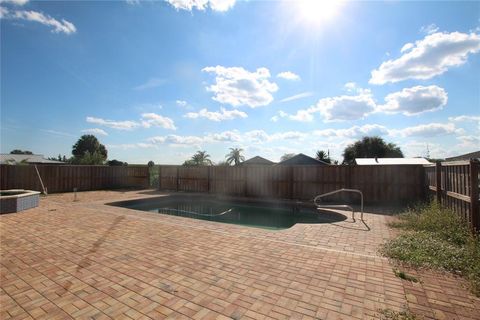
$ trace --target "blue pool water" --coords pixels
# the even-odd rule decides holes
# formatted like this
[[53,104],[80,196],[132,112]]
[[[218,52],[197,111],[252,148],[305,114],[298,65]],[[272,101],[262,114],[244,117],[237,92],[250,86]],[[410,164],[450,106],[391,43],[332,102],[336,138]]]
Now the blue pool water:
[[161,214],[178,216],[187,218],[204,220],[277,230],[289,228],[298,223],[322,223],[345,220],[345,216],[332,212],[319,212],[313,208],[300,207],[295,204],[282,204],[266,202],[258,202],[232,201],[218,200],[213,198],[191,197],[168,196],[166,197],[152,198],[140,200],[125,201],[111,204],[122,207],[137,210],[147,211]]

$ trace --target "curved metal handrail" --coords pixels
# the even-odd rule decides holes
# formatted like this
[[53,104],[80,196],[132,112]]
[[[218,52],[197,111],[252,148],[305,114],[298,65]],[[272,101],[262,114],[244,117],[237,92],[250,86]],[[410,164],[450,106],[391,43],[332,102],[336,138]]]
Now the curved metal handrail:
[[232,211],[234,209],[232,208],[231,208],[223,212],[216,214],[207,214],[190,211],[183,210],[170,208],[160,208],[157,210],[176,212],[189,214],[193,215],[204,216],[212,217],[216,216],[220,216]]
[[327,196],[342,192],[351,192],[360,194],[361,198],[361,219],[363,222],[363,194],[360,190],[356,189],[349,189],[344,188],[336,190],[330,192],[319,195],[316,196],[313,201],[317,208],[324,207],[324,208],[333,207],[343,207],[350,208],[352,211],[352,216],[353,220],[355,220],[354,216],[354,212],[353,208],[347,205],[322,205],[317,203],[317,200]]

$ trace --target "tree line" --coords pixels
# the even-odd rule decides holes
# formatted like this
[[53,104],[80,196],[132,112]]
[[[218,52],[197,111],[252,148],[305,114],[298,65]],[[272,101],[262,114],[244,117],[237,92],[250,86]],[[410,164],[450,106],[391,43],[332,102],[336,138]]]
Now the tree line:
[[[100,165],[105,164],[113,166],[129,165],[127,163],[115,159],[107,161],[108,152],[105,146],[93,135],[82,135],[76,143],[72,147],[72,155],[69,159],[65,155],[56,157],[51,157],[47,159],[65,162],[70,164],[87,165]],[[347,146],[343,152],[343,160],[342,164],[353,164],[356,158],[399,158],[403,157],[403,153],[399,147],[393,143],[387,143],[381,137],[374,136],[372,137],[365,137]],[[215,164],[219,166],[223,166],[238,165],[245,161],[244,150],[240,148],[230,148],[229,153],[225,156],[225,160]],[[191,158],[184,161],[183,166],[205,166],[214,165],[207,151],[198,150]],[[331,158],[329,151],[319,150],[315,154],[316,159],[329,164],[339,164],[339,161]],[[31,151],[15,149],[10,152],[12,154],[33,154]],[[286,153],[281,158],[281,162],[291,158],[296,154],[290,153]],[[153,166],[155,162],[149,161],[148,166]]]
[[[372,137],[365,137],[347,146],[343,152],[343,164],[349,165],[354,164],[356,158],[402,158],[404,157],[403,153],[399,147],[393,143],[387,143],[380,137],[374,136]],[[207,151],[197,151],[192,157],[183,163],[184,166],[203,166],[214,165]],[[226,160],[215,164],[222,166],[238,165],[245,160],[245,158],[242,153],[244,149],[238,148],[230,148],[230,152],[225,157]],[[318,150],[315,155],[316,159],[329,164],[339,164],[339,161],[331,158],[329,150]],[[283,161],[287,160],[297,155],[293,153],[287,153],[282,156],[280,160]]]

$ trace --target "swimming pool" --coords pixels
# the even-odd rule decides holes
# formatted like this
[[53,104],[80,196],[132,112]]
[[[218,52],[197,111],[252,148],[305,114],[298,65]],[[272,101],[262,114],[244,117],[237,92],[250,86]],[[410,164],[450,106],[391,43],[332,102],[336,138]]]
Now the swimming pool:
[[346,216],[330,211],[319,211],[310,206],[293,202],[283,201],[279,202],[221,199],[213,197],[197,196],[171,195],[173,196],[167,196],[110,203],[112,205],[131,209],[195,219],[203,220],[276,230],[286,229],[291,227],[297,223],[307,223],[311,224],[332,222],[345,220]]

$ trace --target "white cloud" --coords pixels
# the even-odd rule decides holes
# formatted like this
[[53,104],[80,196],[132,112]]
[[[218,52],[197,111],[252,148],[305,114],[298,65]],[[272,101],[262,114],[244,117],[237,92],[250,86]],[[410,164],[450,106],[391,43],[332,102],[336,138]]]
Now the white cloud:
[[461,122],[466,121],[473,121],[477,122],[480,121],[480,116],[462,115],[461,116],[451,117],[448,118],[449,121]]
[[374,112],[395,113],[401,113],[408,116],[414,115],[429,111],[434,111],[439,110],[447,104],[448,96],[444,89],[434,85],[430,86],[419,86],[408,88],[390,94],[385,97],[385,104],[381,105],[376,102],[370,90],[359,88],[353,81],[345,84],[344,88],[350,92],[355,92],[355,95],[345,95],[333,97],[322,98],[314,105],[306,109],[300,109],[294,114],[288,114],[280,110],[278,114],[274,116],[270,119],[275,122],[282,118],[287,118],[291,120],[303,122],[312,122],[316,113],[321,114],[326,122],[333,121],[340,121],[357,120],[362,119]]
[[177,106],[184,107],[186,107],[188,105],[187,101],[181,100],[176,100],[176,102]]
[[106,145],[107,149],[120,149],[125,150],[141,148],[155,148],[156,146],[155,144],[151,143],[146,143],[140,142],[140,143],[120,144],[108,144]]
[[132,5],[138,5],[140,4],[140,0],[125,0],[127,4]]
[[165,79],[157,78],[151,78],[144,83],[134,87],[133,89],[136,90],[144,90],[162,86],[163,85],[167,82],[166,81]]
[[204,11],[208,6],[211,10],[216,11],[223,12],[227,11],[232,8],[235,4],[236,0],[165,0],[177,10],[184,10],[191,11],[194,9]]
[[403,55],[400,58],[383,62],[378,69],[372,71],[369,83],[376,84],[384,84],[389,82],[393,83],[409,79],[416,79],[425,80],[441,74],[445,72],[451,67],[460,66],[466,62],[469,54],[477,53],[480,49],[480,35],[473,33],[468,34],[459,32],[445,33],[439,32],[427,35],[424,39],[417,41],[412,45],[407,45],[402,48]]
[[386,104],[377,106],[377,111],[381,111],[389,113],[396,113],[400,112],[406,116],[416,115],[424,112],[440,110],[447,104],[448,98],[447,94],[444,89],[434,85],[429,86],[417,86],[409,88],[405,88],[401,91],[395,92],[387,95],[385,98]]
[[461,142],[459,146],[459,147],[463,148],[478,149],[480,146],[480,138],[479,136],[467,135],[463,135],[456,138]]
[[141,123],[143,127],[148,128],[153,127],[151,126],[161,127],[167,129],[176,130],[176,128],[174,124],[174,121],[170,118],[166,117],[153,113],[143,113],[142,116],[142,121]]
[[41,129],[41,131],[51,134],[61,136],[71,137],[75,137],[75,135],[68,133],[54,130],[48,129]]
[[314,113],[321,113],[326,121],[336,121],[355,120],[363,118],[375,110],[376,104],[370,91],[365,89],[358,89],[353,84],[350,88],[355,87],[355,89],[358,93],[358,95],[346,95],[334,97],[323,98],[318,101],[317,104],[305,109],[301,109],[292,115],[287,114],[281,110],[278,116],[275,116],[270,120],[274,121],[278,121],[279,117],[286,118],[294,121],[307,122],[312,122],[314,119]]
[[304,92],[299,94],[298,94],[284,98],[280,100],[278,101],[280,102],[287,102],[296,100],[311,96],[315,93],[311,92]]
[[237,118],[247,118],[247,113],[237,110],[227,110],[221,107],[220,112],[216,111],[209,111],[205,108],[197,112],[190,112],[184,115],[184,117],[192,119],[203,118],[213,121],[220,122],[218,121],[231,120]]
[[281,72],[277,74],[277,78],[281,78],[287,80],[298,81],[301,79],[300,76],[290,71],[284,71],[286,72]]
[[355,120],[363,118],[375,110],[376,104],[370,91],[369,90],[359,89],[357,95],[346,95],[333,97],[323,98],[318,101],[316,105],[312,106],[307,109],[297,111],[296,115],[289,115],[290,120],[303,121],[313,121],[313,113],[321,113],[325,121],[336,121]]
[[93,117],[87,117],[86,120],[88,123],[92,123],[104,126],[115,129],[122,130],[131,130],[139,126],[139,123],[134,121],[121,121],[107,120],[99,118]]
[[167,117],[162,116],[155,113],[143,113],[141,116],[141,121],[139,122],[130,120],[120,121],[109,120],[93,117],[87,117],[86,120],[88,123],[92,123],[115,129],[122,130],[132,130],[139,127],[149,128],[152,127],[161,127],[167,129],[176,130],[173,120]]
[[425,124],[409,127],[402,129],[398,129],[390,130],[390,135],[394,136],[405,137],[417,136],[426,137],[430,137],[451,134],[463,134],[465,130],[454,127],[456,126],[452,123],[432,123],[428,124]]
[[0,4],[2,3],[6,3],[15,5],[22,6],[29,2],[29,0],[0,0]]
[[278,91],[278,86],[274,83],[269,81],[270,73],[268,69],[264,68],[259,68],[254,72],[250,72],[241,67],[230,67],[217,66],[215,67],[207,67],[201,70],[210,73],[216,73],[215,84],[208,86],[207,90],[214,93],[213,100],[236,107],[245,105],[253,108],[267,105],[273,101],[272,93]]
[[438,32],[439,29],[438,26],[434,23],[431,24],[426,26],[422,26],[420,29],[420,32],[423,33],[428,34],[432,34]]
[[347,92],[356,92],[356,91],[358,88],[357,84],[354,82],[348,82],[344,84],[344,87]]
[[[47,26],[52,27],[52,33],[60,33],[71,34],[76,32],[76,28],[74,24],[64,19],[58,20],[50,16],[37,11],[29,10],[15,10],[11,11],[5,8],[1,7],[0,13],[2,18],[16,20],[23,20],[37,22]],[[13,3],[22,4],[22,1],[12,1]]]
[[91,129],[86,129],[82,130],[83,133],[100,135],[107,136],[108,134],[107,132],[102,129],[96,128],[89,128]]
[[389,134],[389,130],[384,126],[376,124],[369,124],[361,126],[353,126],[352,128],[344,129],[332,129],[314,130],[313,135],[322,137],[327,138],[360,138],[364,136],[385,136]]

